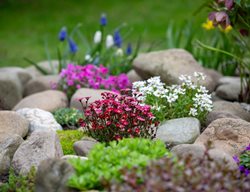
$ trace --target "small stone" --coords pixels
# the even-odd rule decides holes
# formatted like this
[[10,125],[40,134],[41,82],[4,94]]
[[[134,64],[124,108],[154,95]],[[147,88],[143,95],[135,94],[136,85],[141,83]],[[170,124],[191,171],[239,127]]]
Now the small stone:
[[160,139],[166,143],[167,144],[175,145],[193,143],[195,140],[200,134],[200,124],[199,120],[195,118],[188,117],[186,118],[181,118],[169,120],[163,123],[160,126],[157,131],[156,135],[156,139]]
[[53,131],[62,130],[62,128],[60,124],[58,124],[53,115],[49,112],[36,108],[24,108],[17,110],[18,115],[19,114],[29,121],[29,133],[31,133],[35,131]]
[[56,132],[52,131],[45,132],[45,131],[40,132],[36,131],[38,132],[33,132],[20,146],[15,153],[12,162],[12,166],[14,169],[16,173],[27,174],[33,166],[37,169],[37,168],[42,161],[46,159],[53,158],[61,158],[63,155],[62,149],[58,138]]
[[38,108],[47,111],[52,112],[60,108],[63,108],[68,106],[68,100],[66,94],[60,91],[53,90],[49,90],[47,91],[39,92],[26,97],[19,102],[13,109],[13,110],[17,110],[23,108]]
[[61,157],[62,160],[66,160],[66,161],[73,158],[78,158],[82,160],[88,160],[88,158],[83,156],[71,155],[63,155],[65,156]]
[[96,140],[87,138],[83,138],[83,139],[74,143],[73,148],[76,154],[82,156],[87,156],[90,151],[95,145],[95,144],[99,143]]

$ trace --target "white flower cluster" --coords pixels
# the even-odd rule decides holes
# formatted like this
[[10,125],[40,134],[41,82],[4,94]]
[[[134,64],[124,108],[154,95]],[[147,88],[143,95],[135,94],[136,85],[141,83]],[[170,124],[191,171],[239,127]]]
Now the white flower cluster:
[[[147,96],[154,96],[160,98],[160,99],[165,98],[168,104],[170,105],[178,100],[181,95],[186,95],[188,90],[192,89],[195,95],[192,99],[193,102],[189,104],[193,107],[190,108],[189,115],[193,116],[197,116],[199,111],[203,112],[212,110],[212,103],[211,96],[208,91],[205,87],[194,83],[191,76],[181,75],[179,79],[182,81],[182,85],[177,85],[167,86],[163,83],[161,81],[159,76],[151,78],[145,81],[140,81],[134,82],[132,90],[133,96],[142,101],[146,100]],[[202,73],[194,72],[194,76],[198,82],[205,79],[205,77]],[[152,106],[152,108],[157,110],[161,110],[164,106]]]

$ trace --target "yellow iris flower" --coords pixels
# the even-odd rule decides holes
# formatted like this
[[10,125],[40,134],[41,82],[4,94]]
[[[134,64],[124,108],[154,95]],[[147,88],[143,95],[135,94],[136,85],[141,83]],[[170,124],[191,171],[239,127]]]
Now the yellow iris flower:
[[211,30],[214,29],[213,22],[210,20],[208,18],[206,22],[202,24],[202,27],[207,30]]

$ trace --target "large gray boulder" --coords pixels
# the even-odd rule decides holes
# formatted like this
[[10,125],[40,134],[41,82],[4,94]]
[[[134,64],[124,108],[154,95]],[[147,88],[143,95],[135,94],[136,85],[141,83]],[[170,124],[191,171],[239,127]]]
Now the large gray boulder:
[[60,76],[58,75],[48,75],[44,76],[40,76],[30,80],[25,86],[24,89],[24,96],[27,96],[35,93],[40,92],[47,90],[49,90],[53,88],[53,86],[59,82]]
[[217,85],[216,79],[212,79],[209,72],[206,71],[193,57],[190,53],[182,49],[168,49],[170,50],[158,51],[141,54],[133,61],[133,67],[138,75],[142,77],[143,79],[147,79],[154,76],[160,76],[163,82],[169,85],[176,84],[180,84],[181,82],[179,79],[180,75],[188,75],[192,76],[194,72],[201,72],[207,76],[206,80],[201,83],[209,89],[207,90],[213,91]]
[[52,113],[36,108],[23,108],[16,111],[18,114],[22,116],[29,121],[29,133],[31,133],[35,131],[53,131],[62,130],[62,129],[61,125],[57,123],[57,122],[52,114]]
[[21,136],[22,138],[26,136],[28,132],[29,124],[29,122],[24,118],[15,112],[13,111],[0,111],[0,135],[2,136],[8,134],[14,135],[15,134]]
[[17,110],[23,108],[38,108],[47,111],[52,112],[60,108],[67,107],[68,105],[68,100],[66,94],[60,91],[53,90],[49,90],[47,91],[39,92],[26,97],[19,102],[13,109],[13,110]]
[[62,149],[58,138],[56,132],[52,131],[44,132],[45,131],[40,132],[36,132],[32,133],[20,146],[15,153],[12,162],[12,166],[14,169],[16,173],[27,174],[33,166],[37,169],[39,165],[43,160],[51,158],[61,158],[63,155]]
[[3,134],[5,135],[0,135],[0,175],[8,174],[9,170],[13,156],[15,152],[19,146],[23,141],[22,137],[16,134]]
[[158,129],[156,135],[156,139],[160,139],[167,144],[173,145],[172,146],[180,144],[190,144],[194,142],[196,138],[200,135],[200,124],[199,120],[195,118],[188,117],[186,118],[181,118],[169,120],[163,123]]
[[226,118],[222,118],[214,121],[210,124],[200,136],[196,139],[195,144],[199,144],[206,145],[209,140],[213,143],[214,148],[219,149],[226,152],[227,153],[232,156],[237,155],[239,155],[249,143],[250,139],[250,123],[241,119]]

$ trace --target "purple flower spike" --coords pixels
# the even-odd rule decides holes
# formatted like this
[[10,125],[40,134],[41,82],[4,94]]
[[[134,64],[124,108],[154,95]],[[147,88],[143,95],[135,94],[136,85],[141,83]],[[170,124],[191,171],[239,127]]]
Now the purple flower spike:
[[100,25],[102,26],[106,26],[107,25],[107,21],[106,14],[102,14],[100,20]]
[[114,44],[118,47],[120,48],[122,44],[122,40],[119,30],[116,30],[114,34]]
[[71,53],[75,54],[78,50],[78,48],[75,42],[71,39],[68,40],[70,51]]
[[59,33],[58,37],[60,41],[64,41],[66,39],[67,35],[67,28],[66,27],[62,27],[61,31]]

